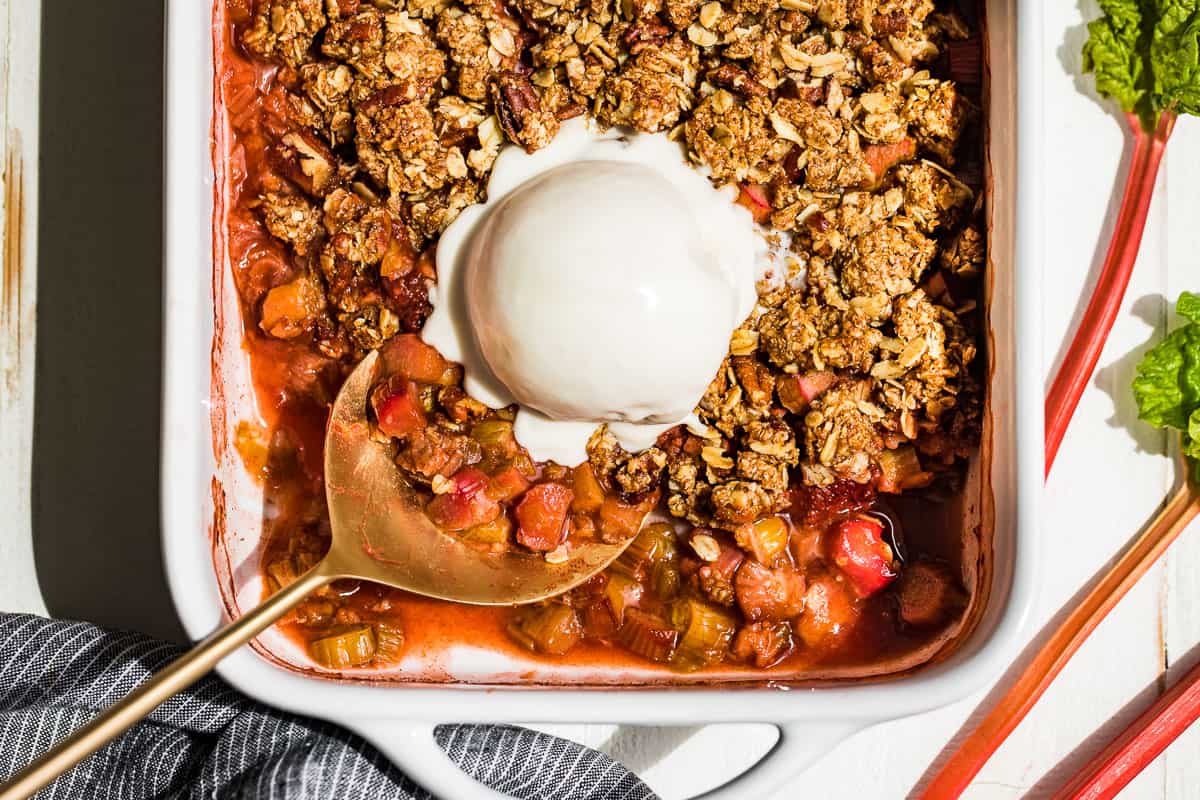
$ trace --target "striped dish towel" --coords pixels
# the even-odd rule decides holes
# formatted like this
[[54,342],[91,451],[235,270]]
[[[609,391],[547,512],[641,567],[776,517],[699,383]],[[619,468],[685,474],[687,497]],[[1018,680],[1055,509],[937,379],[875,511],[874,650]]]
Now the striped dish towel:
[[[168,798],[220,798],[224,800],[330,800],[406,800],[430,797],[363,740],[338,726],[277,711],[254,703],[211,674],[158,708],[149,718],[90,757],[38,795],[39,800],[134,800]],[[180,648],[138,634],[109,632],[85,623],[52,621],[33,616],[0,613],[0,782],[105,707],[125,695],[180,653]],[[436,738],[452,759],[472,776],[513,797],[546,800],[654,800],[655,794],[633,774],[603,754],[572,742],[530,730],[503,725],[444,725],[437,728]]]

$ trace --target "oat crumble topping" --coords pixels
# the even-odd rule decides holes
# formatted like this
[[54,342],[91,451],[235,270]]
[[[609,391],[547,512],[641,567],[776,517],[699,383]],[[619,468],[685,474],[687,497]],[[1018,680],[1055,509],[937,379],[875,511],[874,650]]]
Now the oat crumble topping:
[[[260,328],[276,339],[310,336],[320,353],[350,362],[402,331],[418,331],[429,308],[425,298],[437,237],[464,208],[482,199],[497,151],[508,142],[532,152],[552,141],[562,120],[586,113],[599,124],[667,134],[718,184],[737,183],[759,221],[789,235],[795,261],[808,277],[763,285],[757,310],[732,336],[730,354],[697,407],[707,431],[675,429],[646,451],[628,454],[601,428],[589,443],[590,462],[604,488],[634,499],[661,488],[671,513],[698,526],[730,530],[787,507],[790,485],[876,484],[890,462],[919,463],[912,486],[954,478],[953,464],[971,452],[979,434],[982,400],[975,373],[976,279],[985,262],[978,156],[971,133],[978,116],[968,88],[940,78],[948,45],[971,35],[962,18],[928,0],[413,0],[257,0],[240,40],[247,52],[277,65],[288,111],[304,128],[281,137],[271,156],[281,178],[266,182],[257,203],[265,226],[297,258],[302,274],[270,290],[262,302]],[[453,385],[438,389],[431,425],[402,448],[399,464],[427,484],[480,460],[478,448],[460,426],[490,412]],[[708,561],[716,540],[701,534],[691,544]]]

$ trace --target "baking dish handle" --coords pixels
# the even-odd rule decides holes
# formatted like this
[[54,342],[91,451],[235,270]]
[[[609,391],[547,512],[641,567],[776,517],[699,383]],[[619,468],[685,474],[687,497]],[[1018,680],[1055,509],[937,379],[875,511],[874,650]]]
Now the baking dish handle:
[[[435,739],[433,723],[359,719],[349,726],[378,749],[420,786],[442,800],[469,798],[480,800],[510,800],[506,796],[475,780],[452,761]],[[748,798],[765,798],[841,742],[862,728],[861,724],[831,721],[796,723],[779,726],[780,737],[770,751],[748,769],[722,786],[698,796],[693,800],[744,800]]]
[[815,721],[779,725],[779,740],[761,759],[739,775],[721,786],[697,796],[692,800],[745,800],[749,798],[768,798],[788,781],[836,747],[842,741],[862,729],[862,723],[839,721]]
[[511,800],[506,796],[475,780],[452,761],[436,740],[434,735],[435,723],[398,721],[393,719],[360,719],[346,724],[386,756],[413,781],[440,800],[458,800],[465,798],[484,800]]

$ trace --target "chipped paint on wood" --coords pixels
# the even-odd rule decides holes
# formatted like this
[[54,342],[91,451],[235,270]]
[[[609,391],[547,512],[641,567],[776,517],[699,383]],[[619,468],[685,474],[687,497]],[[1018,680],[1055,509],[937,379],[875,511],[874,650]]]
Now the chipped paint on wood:
[[6,381],[19,372],[23,332],[23,317],[22,292],[24,257],[23,241],[25,229],[24,174],[19,132],[10,130],[8,134],[3,177],[4,214],[5,223],[4,228],[2,278],[0,282],[0,327],[16,362],[7,364]]

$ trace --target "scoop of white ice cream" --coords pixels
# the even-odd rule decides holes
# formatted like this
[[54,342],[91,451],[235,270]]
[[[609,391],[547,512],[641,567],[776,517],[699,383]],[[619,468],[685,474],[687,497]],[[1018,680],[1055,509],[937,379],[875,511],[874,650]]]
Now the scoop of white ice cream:
[[676,423],[691,412],[716,372],[727,349],[730,332],[739,323],[739,295],[703,244],[698,226],[679,190],[654,170],[641,164],[610,161],[585,161],[559,166],[529,181],[504,198],[481,225],[467,250],[463,282],[469,316],[483,360],[519,403],[554,420]]
[[573,119],[549,146],[532,154],[510,147],[497,159],[488,188],[488,202],[466,209],[441,237],[437,253],[439,283],[431,295],[435,309],[422,334],[426,341],[464,366],[466,392],[493,408],[519,403],[515,434],[535,458],[570,465],[584,461],[586,440],[597,425],[604,422],[628,450],[648,447],[664,429],[687,420],[726,356],[730,334],[754,307],[757,268],[766,246],[745,210],[734,205],[731,190],[718,190],[683,160],[680,148],[664,136],[599,134]]

